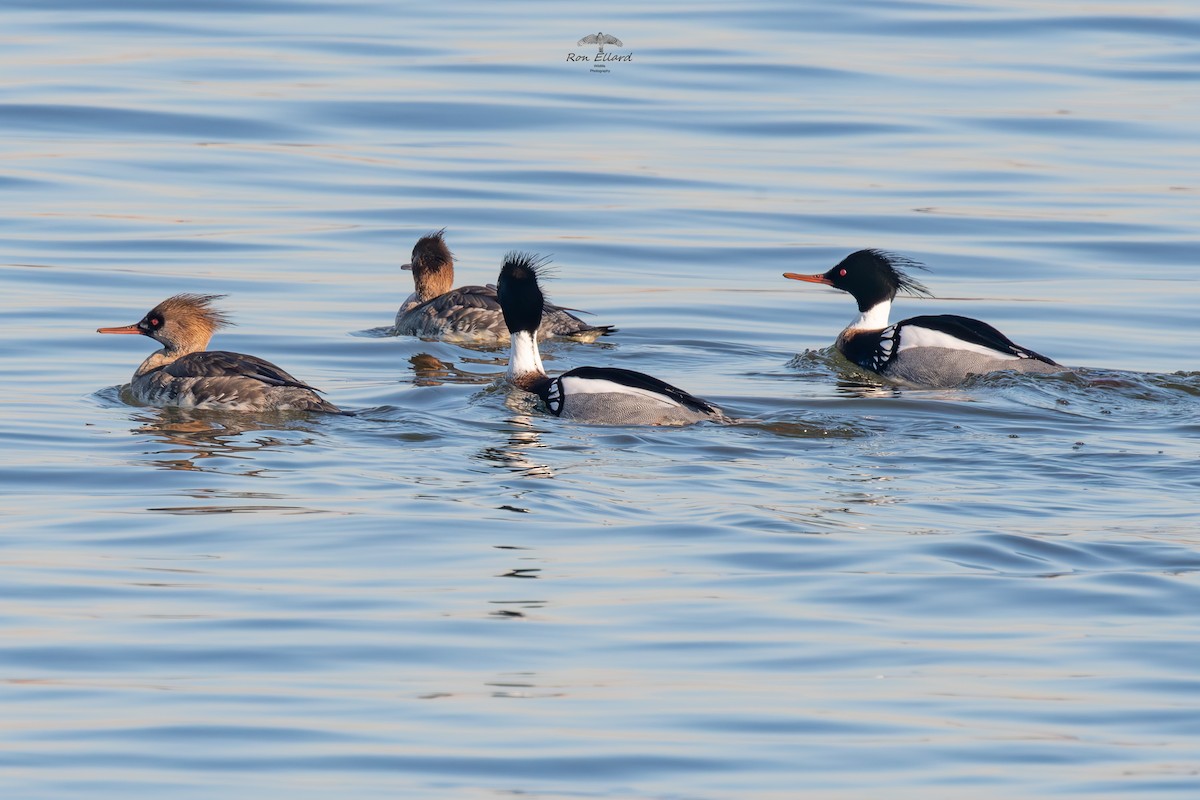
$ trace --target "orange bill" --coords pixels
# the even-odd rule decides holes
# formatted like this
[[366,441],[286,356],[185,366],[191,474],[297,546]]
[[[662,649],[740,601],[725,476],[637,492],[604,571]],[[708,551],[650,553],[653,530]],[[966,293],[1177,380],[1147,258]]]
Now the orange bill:
[[138,327],[137,323],[126,326],[118,327],[97,328],[97,333],[106,334],[142,334],[142,331]]
[[793,273],[784,273],[783,277],[790,279],[814,283],[829,285],[833,285],[832,281],[822,274],[810,275],[805,275]]

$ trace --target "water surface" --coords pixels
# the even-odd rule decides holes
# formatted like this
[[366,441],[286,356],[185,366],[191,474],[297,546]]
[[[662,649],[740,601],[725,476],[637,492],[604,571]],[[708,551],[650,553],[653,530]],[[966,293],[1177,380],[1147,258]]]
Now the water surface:
[[[0,400],[0,691],[4,704],[0,780],[6,797],[181,797],[662,798],[1195,796],[1200,764],[1200,503],[1200,376],[1195,335],[1200,22],[1191,4],[1054,3],[638,5],[460,4],[450,9],[372,2],[105,3],[9,2],[3,20],[0,168],[3,396]],[[445,226],[462,282],[492,282],[507,249],[553,256],[552,298],[621,329],[597,345],[549,344],[547,368],[612,364],[650,372],[720,404],[743,422],[676,429],[586,427],[551,419],[497,385],[505,353],[363,332],[388,324],[412,285],[400,268],[418,236]],[[846,295],[781,279],[781,272],[819,272],[859,247],[883,247],[926,262],[935,299],[901,299],[897,314],[961,313],[986,319],[1021,343],[1074,368],[1057,376],[985,376],[953,390],[879,389],[844,371],[828,347],[854,310]],[[238,323],[213,345],[272,359],[359,416],[237,415],[130,407],[118,393],[151,343],[93,334],[96,326],[132,323],[166,295],[217,292]],[[629,62],[567,62],[582,35],[612,31]]]

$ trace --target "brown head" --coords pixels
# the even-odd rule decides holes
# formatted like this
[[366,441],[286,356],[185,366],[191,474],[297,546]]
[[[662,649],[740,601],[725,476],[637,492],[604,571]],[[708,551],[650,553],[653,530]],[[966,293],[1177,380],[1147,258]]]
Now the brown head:
[[402,265],[402,269],[412,271],[417,294],[422,301],[432,299],[448,292],[453,288],[454,273],[453,268],[453,255],[444,241],[445,228],[420,238],[414,246],[410,263]]
[[211,303],[225,295],[179,294],[162,301],[136,323],[121,327],[99,328],[96,332],[107,334],[139,334],[147,336],[159,342],[167,352],[177,356],[192,352],[205,350],[214,332],[221,327],[232,324],[224,313],[211,307]]

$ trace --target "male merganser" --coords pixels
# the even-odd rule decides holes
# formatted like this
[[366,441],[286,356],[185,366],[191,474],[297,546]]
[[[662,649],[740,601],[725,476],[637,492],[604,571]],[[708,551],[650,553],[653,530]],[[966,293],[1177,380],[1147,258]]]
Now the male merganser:
[[537,341],[545,300],[538,284],[539,271],[546,262],[535,255],[512,252],[506,256],[497,284],[498,297],[511,340],[507,379],[517,387],[538,395],[551,414],[583,422],[622,425],[683,425],[705,420],[726,421],[723,413],[716,407],[652,376],[626,369],[584,366],[573,369],[554,378],[546,376],[540,357]]
[[[413,335],[453,341],[466,341],[482,344],[503,343],[510,338],[504,323],[495,288],[491,286],[465,286],[453,290],[454,273],[453,256],[444,241],[444,229],[421,237],[413,248],[411,263],[402,265],[402,269],[412,271],[416,290],[405,301],[397,313],[393,333],[400,335]],[[547,304],[538,338],[562,337],[589,343],[616,330],[611,326],[591,326],[560,307]]]
[[910,259],[877,250],[862,250],[851,254],[824,274],[810,275],[784,273],[784,278],[828,285],[849,293],[856,299],[860,314],[837,336],[836,347],[848,359],[864,369],[900,383],[930,386],[948,386],[962,382],[969,375],[1001,370],[1032,372],[1051,372],[1067,369],[1049,358],[1014,343],[992,326],[975,319],[954,315],[930,315],[914,317],[888,325],[891,303],[899,291],[918,296],[933,296],[922,284],[904,272],[909,268],[926,269],[923,265]]
[[137,323],[121,327],[99,328],[96,332],[104,334],[142,334],[159,342],[163,347],[146,358],[135,372],[130,387],[135,399],[146,405],[242,411],[297,410],[342,413],[337,407],[318,396],[317,391],[276,366],[258,357],[223,351],[205,351],[213,333],[230,322],[224,313],[211,307],[210,303],[224,295],[178,294],[159,303]]

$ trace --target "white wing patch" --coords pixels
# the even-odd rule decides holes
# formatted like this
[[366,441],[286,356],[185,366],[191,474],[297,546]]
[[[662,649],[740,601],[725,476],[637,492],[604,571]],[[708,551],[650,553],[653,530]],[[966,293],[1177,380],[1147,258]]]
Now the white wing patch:
[[875,359],[878,363],[885,363],[891,359],[896,343],[896,339],[894,329],[889,336],[885,330],[885,335],[880,338],[878,345],[878,352]]
[[1000,351],[981,345],[968,342],[943,332],[915,325],[904,325],[900,327],[898,351],[923,347],[940,348],[978,353],[994,359],[1007,360],[1019,360],[1020,356]]
[[562,399],[561,380],[554,380],[549,385],[547,389],[546,400],[546,404],[551,413],[556,415],[560,415],[562,410]]
[[681,406],[683,405],[666,396],[654,391],[629,386],[609,380],[585,378],[571,376],[560,378],[564,394],[623,394],[641,397],[656,401],[666,406]]

